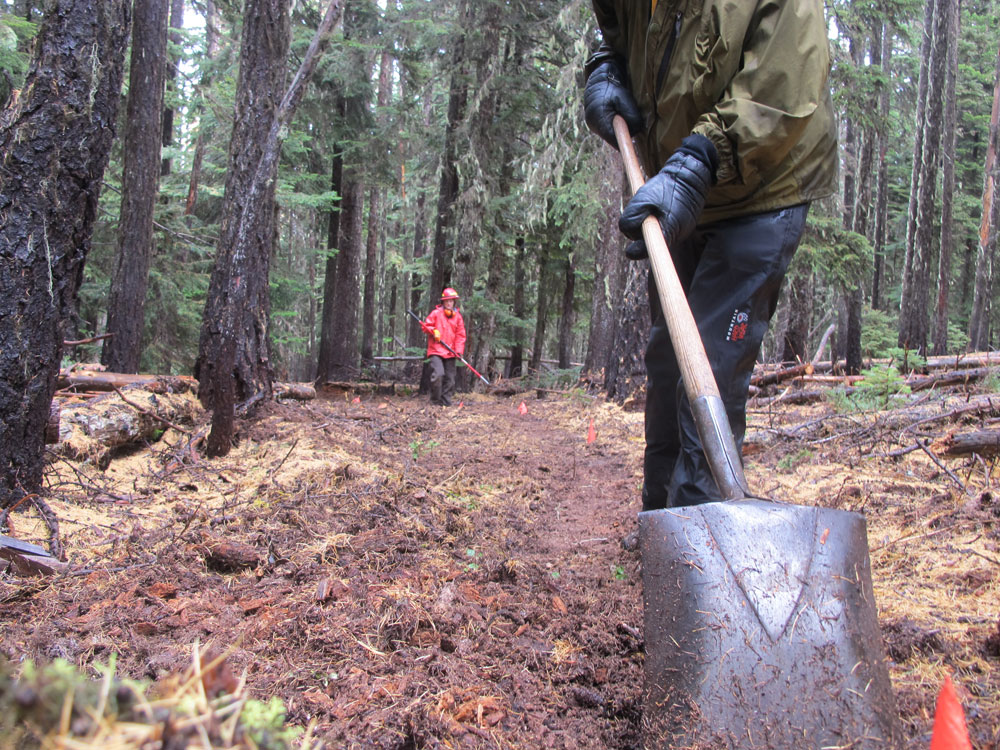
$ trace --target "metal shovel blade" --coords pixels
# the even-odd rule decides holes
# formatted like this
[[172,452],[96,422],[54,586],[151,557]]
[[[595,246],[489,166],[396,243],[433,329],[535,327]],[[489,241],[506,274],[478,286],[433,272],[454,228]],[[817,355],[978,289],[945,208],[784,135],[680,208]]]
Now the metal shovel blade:
[[639,513],[639,532],[644,595],[646,657],[643,737],[646,750],[693,748],[766,748],[770,750],[813,748],[900,748],[901,731],[885,662],[873,597],[865,520],[859,513],[743,499]]

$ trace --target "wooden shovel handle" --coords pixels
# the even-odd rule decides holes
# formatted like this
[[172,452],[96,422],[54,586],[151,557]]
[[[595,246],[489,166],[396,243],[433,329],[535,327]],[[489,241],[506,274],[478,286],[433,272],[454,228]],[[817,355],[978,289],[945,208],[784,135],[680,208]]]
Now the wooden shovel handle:
[[[720,395],[704,346],[679,279],[659,223],[655,216],[649,216],[643,221],[642,229],[660,303],[671,338],[689,400],[693,402],[699,397]],[[620,152],[623,158],[628,179],[633,194],[645,183],[642,170],[637,158],[627,124],[621,116],[616,115],[612,120]]]

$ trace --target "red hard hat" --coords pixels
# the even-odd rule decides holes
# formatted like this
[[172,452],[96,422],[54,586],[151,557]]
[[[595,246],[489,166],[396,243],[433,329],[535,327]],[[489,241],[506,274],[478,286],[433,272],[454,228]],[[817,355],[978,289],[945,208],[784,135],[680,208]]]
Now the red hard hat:
[[459,295],[454,289],[449,287],[444,289],[441,296],[441,300],[454,299],[459,299]]

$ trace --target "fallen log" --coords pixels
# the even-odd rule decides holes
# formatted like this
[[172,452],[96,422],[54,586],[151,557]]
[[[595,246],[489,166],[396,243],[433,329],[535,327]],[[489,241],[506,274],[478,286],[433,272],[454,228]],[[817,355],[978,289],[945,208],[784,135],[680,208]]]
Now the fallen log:
[[50,414],[50,425],[57,418],[55,453],[77,460],[89,460],[102,469],[107,467],[114,452],[126,446],[156,441],[168,426],[184,431],[180,424],[191,426],[204,419],[203,411],[193,393],[154,393],[133,388],[125,396],[113,392],[85,402],[63,404],[57,415]]
[[[802,405],[816,403],[823,400],[829,392],[829,390],[803,390],[791,389],[776,396],[764,398],[754,398],[750,403],[756,407],[762,407],[775,406],[779,404],[786,405]],[[854,389],[848,389],[849,393]]]
[[1000,428],[991,430],[980,430],[964,433],[950,434],[936,441],[932,447],[934,451],[950,456],[963,455],[974,453],[984,456],[994,456],[1000,453]]
[[[924,367],[927,371],[960,369],[1000,367],[1000,352],[978,352],[953,355],[936,355],[927,358]],[[812,373],[830,373],[834,363],[828,360],[819,361],[814,359],[812,362],[799,364],[791,367],[774,369],[773,365],[759,364],[755,366],[754,375],[751,381],[752,385],[771,385],[782,382],[803,373],[801,368],[812,367]],[[899,365],[899,361],[887,358],[867,359],[863,365],[866,369],[876,365],[884,365],[892,363]]]
[[116,373],[91,370],[64,370],[60,371],[57,381],[57,390],[73,389],[95,391],[112,391],[132,386],[141,386],[143,390],[155,393],[174,393],[197,392],[198,380],[189,376],[176,376]]
[[273,389],[276,399],[281,399],[288,398],[302,401],[316,399],[316,388],[310,383],[291,383],[277,382],[273,384]]
[[923,390],[941,385],[951,385],[964,384],[985,378],[991,374],[998,371],[1000,364],[996,366],[952,371],[932,375],[920,376],[912,376],[906,380],[912,391]]
[[751,386],[761,387],[776,384],[786,380],[804,375],[811,375],[815,370],[814,366],[811,362],[802,364],[772,372],[755,375],[751,378]]

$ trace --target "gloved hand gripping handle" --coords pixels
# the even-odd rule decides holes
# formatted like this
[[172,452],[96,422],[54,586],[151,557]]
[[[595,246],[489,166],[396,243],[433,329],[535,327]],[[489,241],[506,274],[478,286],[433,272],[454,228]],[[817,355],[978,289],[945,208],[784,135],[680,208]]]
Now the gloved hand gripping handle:
[[[720,491],[726,500],[735,500],[751,497],[723,402],[702,341],[672,260],[658,219],[651,214],[642,222],[642,229],[661,306],[680,368],[684,385],[706,457]],[[633,194],[645,183],[625,119],[615,115],[613,122],[616,138]]]

